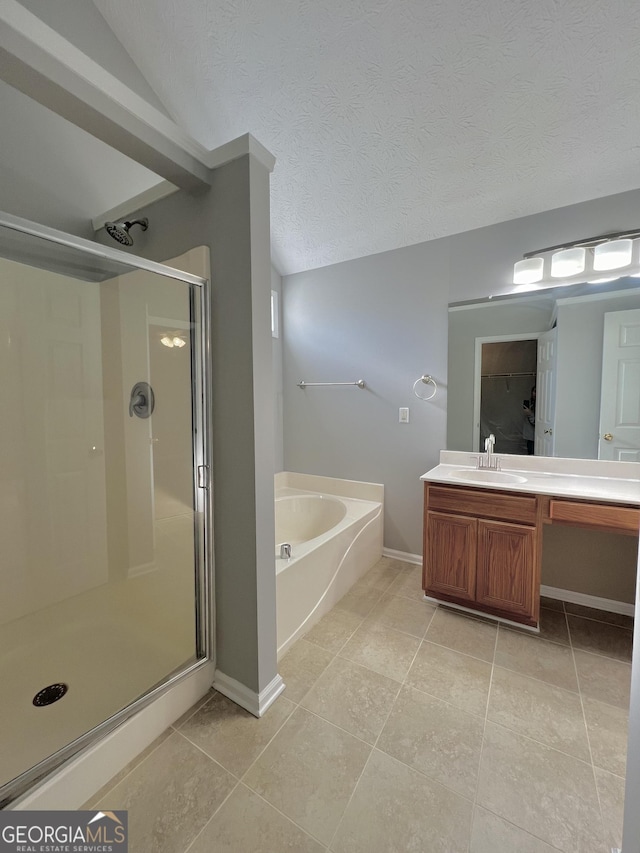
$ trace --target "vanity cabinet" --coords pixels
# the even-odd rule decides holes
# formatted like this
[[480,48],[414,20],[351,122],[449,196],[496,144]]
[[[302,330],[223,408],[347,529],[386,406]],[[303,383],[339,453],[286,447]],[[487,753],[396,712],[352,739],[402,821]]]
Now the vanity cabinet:
[[462,605],[533,626],[537,626],[539,611],[540,559],[540,516],[537,496],[526,495],[454,486],[441,486],[425,483],[423,587],[427,595],[443,601]]

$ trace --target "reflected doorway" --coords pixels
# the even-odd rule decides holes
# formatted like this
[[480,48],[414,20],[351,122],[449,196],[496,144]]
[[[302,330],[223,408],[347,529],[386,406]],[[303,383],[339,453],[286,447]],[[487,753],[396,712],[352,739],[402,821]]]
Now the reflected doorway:
[[528,455],[527,441],[533,441],[534,419],[535,405],[531,405],[532,389],[536,386],[538,335],[529,333],[526,337],[497,337],[476,339],[476,375],[474,433],[474,448],[479,452],[484,452],[485,439],[492,433],[495,437],[495,453]]

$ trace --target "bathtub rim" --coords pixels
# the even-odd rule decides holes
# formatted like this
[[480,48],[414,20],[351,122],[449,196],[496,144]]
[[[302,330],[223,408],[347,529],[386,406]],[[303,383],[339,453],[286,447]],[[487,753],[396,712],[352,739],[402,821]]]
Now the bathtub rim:
[[[348,511],[345,501],[340,497],[332,495],[304,493],[306,494],[284,495],[279,495],[275,497],[275,501],[276,517],[277,515],[278,503],[286,501],[301,501],[305,502],[308,500],[314,503],[319,501],[328,505],[341,508],[341,516],[323,531],[307,539],[298,542],[295,547],[320,537],[334,528],[343,520]],[[280,544],[290,542],[294,548],[291,536],[278,536],[277,523],[276,521],[276,557],[278,554]]]
[[[289,487],[282,487],[276,491],[275,500],[285,497],[321,497],[333,499],[345,505],[346,513],[338,523],[321,534],[313,538],[300,543],[295,546],[295,551],[290,558],[281,558],[276,550],[275,558],[276,575],[294,566],[296,562],[347,528],[352,524],[362,520],[371,513],[371,518],[384,511],[384,501],[373,501],[360,498],[352,498],[339,495],[322,493],[296,489]],[[276,549],[280,546],[276,542]]]

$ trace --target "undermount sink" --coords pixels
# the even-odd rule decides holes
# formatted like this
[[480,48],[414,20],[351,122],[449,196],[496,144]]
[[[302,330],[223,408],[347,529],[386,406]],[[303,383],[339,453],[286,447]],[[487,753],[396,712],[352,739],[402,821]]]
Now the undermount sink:
[[483,482],[509,484],[515,484],[528,482],[526,478],[518,475],[503,471],[491,469],[464,469],[466,470],[455,471],[450,474],[452,478],[479,482]]

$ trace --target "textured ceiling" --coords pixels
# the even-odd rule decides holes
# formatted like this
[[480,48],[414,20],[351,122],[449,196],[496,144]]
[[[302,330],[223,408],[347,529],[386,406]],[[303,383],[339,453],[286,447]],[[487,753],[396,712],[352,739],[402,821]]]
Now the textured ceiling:
[[137,0],[93,0],[171,115],[193,135],[211,149],[248,131],[273,152],[278,160],[272,179],[272,237],[274,262],[285,274],[374,253],[569,204],[640,187],[640,17],[632,0],[433,0]]

